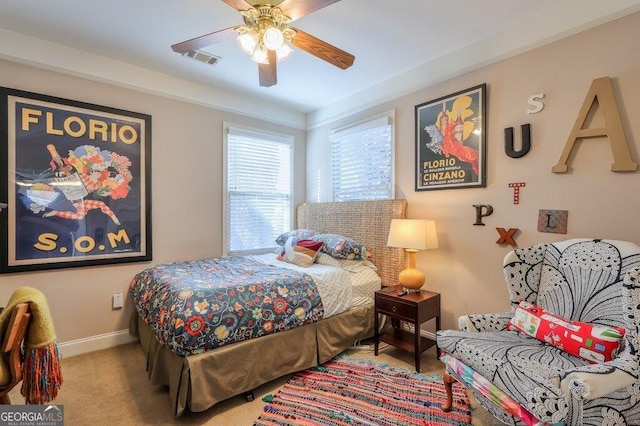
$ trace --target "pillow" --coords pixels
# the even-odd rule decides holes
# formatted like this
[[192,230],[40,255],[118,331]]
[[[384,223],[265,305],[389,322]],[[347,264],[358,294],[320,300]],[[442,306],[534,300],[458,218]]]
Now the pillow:
[[317,242],[310,240],[298,240],[296,237],[292,236],[287,239],[284,245],[282,252],[277,258],[279,260],[294,264],[303,267],[309,267],[314,263],[316,256],[322,246],[322,242]]
[[283,233],[276,238],[275,241],[278,246],[283,246],[289,237],[293,236],[301,240],[309,240],[313,236],[317,234],[316,230],[308,229],[297,229]]
[[316,258],[316,263],[322,265],[326,265],[335,267],[351,272],[360,272],[363,268],[377,270],[377,267],[370,261],[366,259],[357,260],[339,259],[332,256],[326,253],[321,252]]
[[622,339],[625,333],[625,329],[620,327],[612,327],[596,324],[592,324],[575,321],[570,321],[549,312],[538,306],[522,301],[516,309],[514,316],[508,323],[508,329],[519,331],[571,354],[582,358],[592,363],[598,363],[612,360],[617,354]]
[[367,258],[367,252],[364,245],[348,237],[338,234],[317,234],[312,237],[312,240],[324,243],[322,251],[336,258],[341,259],[359,260]]

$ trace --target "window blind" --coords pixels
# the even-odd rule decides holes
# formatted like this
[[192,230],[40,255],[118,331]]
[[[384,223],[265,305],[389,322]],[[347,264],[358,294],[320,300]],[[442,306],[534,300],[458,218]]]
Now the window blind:
[[263,133],[230,126],[227,135],[226,176],[227,228],[227,251],[228,255],[265,251],[275,248],[275,238],[282,233],[291,229],[292,203],[292,137]]
[[332,195],[333,201],[384,199],[394,198],[393,138],[392,117],[390,114],[333,132],[330,136],[331,144],[331,163]]

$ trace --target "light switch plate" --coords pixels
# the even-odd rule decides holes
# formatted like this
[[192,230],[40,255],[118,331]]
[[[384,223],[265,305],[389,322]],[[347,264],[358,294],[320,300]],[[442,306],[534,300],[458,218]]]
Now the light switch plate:
[[123,293],[115,293],[113,296],[112,301],[112,305],[113,309],[119,309],[123,307]]

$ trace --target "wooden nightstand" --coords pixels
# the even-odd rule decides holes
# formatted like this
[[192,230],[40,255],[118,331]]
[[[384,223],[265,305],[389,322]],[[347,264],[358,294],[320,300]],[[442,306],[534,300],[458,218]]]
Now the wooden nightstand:
[[[397,296],[403,289],[400,285],[392,287],[385,287],[375,292],[375,355],[377,356],[380,341],[415,353],[416,371],[420,372],[420,354],[437,343],[433,340],[420,336],[420,325],[429,320],[435,318],[436,322],[436,331],[440,329],[440,294],[427,291],[422,291],[418,293],[408,293],[402,296]],[[392,318],[393,331],[380,334],[379,325],[379,314],[384,314]],[[401,328],[401,320],[412,324],[416,333],[411,333]],[[438,357],[440,356],[440,352],[436,345]]]

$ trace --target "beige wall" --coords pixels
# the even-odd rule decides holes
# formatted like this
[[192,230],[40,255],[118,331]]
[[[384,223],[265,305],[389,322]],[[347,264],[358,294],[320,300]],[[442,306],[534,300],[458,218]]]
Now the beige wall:
[[223,121],[293,135],[295,139],[294,153],[296,171],[295,204],[305,200],[305,142],[305,131],[281,126],[210,108],[135,91],[0,60],[0,86],[23,90],[143,113],[152,115],[152,186],[153,262],[78,268],[51,271],[0,275],[0,300],[7,300],[16,287],[26,285],[37,287],[45,293],[49,302],[59,340],[63,343],[126,330],[133,307],[127,297],[124,310],[111,310],[111,295],[116,292],[126,293],[133,275],[149,265],[157,263],[222,255],[222,162]]
[[[519,246],[580,236],[631,240],[640,243],[640,228],[636,226],[636,213],[640,208],[637,192],[640,173],[612,173],[609,145],[602,139],[581,142],[570,163],[570,173],[558,175],[550,172],[559,157],[593,78],[611,76],[622,120],[634,160],[640,161],[638,142],[640,135],[640,58],[633,43],[640,38],[640,14],[636,14],[405,96],[310,131],[293,129],[210,108],[0,60],[0,85],[8,87],[144,113],[152,115],[153,262],[79,268],[54,271],[0,275],[0,300],[6,300],[16,287],[27,284],[42,289],[48,296],[60,341],[70,343],[125,330],[132,307],[128,300],[124,310],[111,310],[111,294],[126,291],[132,276],[146,266],[160,262],[220,255],[222,250],[222,123],[226,121],[295,135],[296,176],[307,176],[306,186],[298,177],[294,202],[327,200],[329,176],[327,134],[330,129],[395,108],[396,124],[396,197],[409,200],[409,217],[436,219],[441,248],[418,254],[418,266],[427,273],[427,288],[443,293],[443,327],[454,327],[457,316],[470,312],[495,312],[509,309],[501,269],[502,259],[510,247],[497,245],[496,227],[521,229],[515,240]],[[414,192],[414,106],[482,83],[487,83],[487,188]],[[522,159],[510,159],[504,152],[503,128],[514,126],[519,139],[519,125],[525,123],[532,124],[532,150]],[[538,209],[561,209],[569,211],[568,235],[537,233]],[[474,204],[491,204],[496,212],[484,220],[486,227],[474,226],[475,216]],[[527,115],[529,95],[544,92],[545,109],[536,115]],[[526,182],[519,205],[514,205],[508,182]]]
[[[557,162],[593,79],[607,76],[611,78],[623,125],[633,158],[640,163],[640,60],[636,40],[640,39],[640,14],[635,14],[472,72],[312,130],[308,132],[307,196],[309,200],[327,200],[329,192],[328,130],[391,109],[396,109],[396,197],[408,199],[410,218],[430,218],[436,221],[440,243],[440,249],[418,253],[417,264],[428,276],[425,288],[442,293],[443,328],[456,327],[456,318],[465,313],[507,311],[509,307],[501,266],[503,257],[512,247],[496,245],[499,236],[495,228],[519,228],[515,243],[522,246],[574,237],[592,237],[629,240],[640,244],[640,228],[638,224],[640,172],[616,173],[610,171],[612,156],[607,139],[600,138],[579,142],[569,163],[569,173],[556,175],[550,171]],[[415,155],[414,106],[483,83],[487,83],[487,188],[445,190],[414,192],[414,166]],[[530,152],[520,159],[512,159],[505,154],[503,128],[515,127],[516,140],[520,141],[520,124],[530,123],[532,128],[532,146]],[[538,209],[569,210],[568,234],[541,233],[537,231]],[[494,208],[493,215],[484,219],[485,226],[475,226],[475,204],[491,204]],[[544,92],[544,109],[536,114],[527,114],[529,96]],[[513,190],[507,186],[512,182],[525,182],[518,205],[513,205]]]

